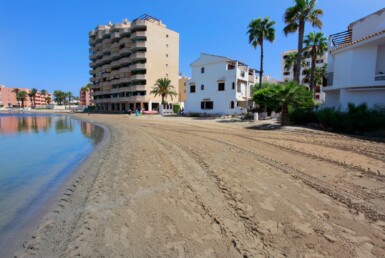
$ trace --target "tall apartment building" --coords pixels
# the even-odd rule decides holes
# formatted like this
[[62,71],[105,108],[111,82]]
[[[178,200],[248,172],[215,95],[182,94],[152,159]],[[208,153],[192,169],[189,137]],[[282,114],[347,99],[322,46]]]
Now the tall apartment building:
[[[148,15],[144,15],[130,22],[126,19],[122,23],[99,26],[94,30],[89,33],[90,56],[91,78],[91,95],[97,111],[107,111],[114,112],[125,111],[129,109],[133,110],[139,108],[142,110],[150,110],[158,109],[161,100],[160,96],[154,97],[150,92],[157,79],[166,77],[170,79],[172,85],[178,85],[179,59],[179,34],[167,28],[160,20]],[[171,98],[166,100],[172,103]]]
[[[293,66],[290,70],[285,69],[285,61],[290,53],[297,53],[297,50],[292,50],[281,53],[281,65],[282,77],[282,81],[291,81],[294,79],[294,75]],[[305,60],[304,58],[305,66],[306,67],[302,67],[301,70],[300,79],[300,83],[305,86],[309,87],[309,76],[307,76],[309,69],[310,71],[311,65],[311,58],[309,54],[308,55],[305,49],[304,53],[304,56],[306,56]],[[327,62],[328,54],[326,50],[324,54],[325,55],[319,56],[317,57],[316,62],[316,67],[323,67]],[[324,100],[324,96],[321,92],[321,89],[322,85],[316,85],[315,89],[316,95],[316,99],[319,101],[323,102]]]
[[81,89],[80,88],[79,95],[79,105],[84,106],[89,106],[91,102],[90,94],[89,91],[84,91]]

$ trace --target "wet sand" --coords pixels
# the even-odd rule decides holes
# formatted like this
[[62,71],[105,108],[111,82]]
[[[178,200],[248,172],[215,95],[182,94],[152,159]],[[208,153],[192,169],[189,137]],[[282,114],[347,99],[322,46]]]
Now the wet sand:
[[174,117],[164,118],[157,116],[99,115],[77,114],[73,116],[102,124],[109,128],[104,143],[82,167],[74,180],[66,189],[31,239],[17,252],[18,256],[55,257],[154,257],[385,257],[385,142],[291,127],[262,126],[268,130],[259,130],[264,122],[237,122]]

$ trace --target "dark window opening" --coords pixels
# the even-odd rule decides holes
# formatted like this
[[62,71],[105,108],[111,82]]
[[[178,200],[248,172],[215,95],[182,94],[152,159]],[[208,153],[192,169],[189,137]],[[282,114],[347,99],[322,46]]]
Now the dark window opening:
[[218,91],[224,91],[225,89],[225,83],[223,82],[219,83],[218,84]]
[[202,83],[201,88],[201,90],[204,90],[204,85]]
[[205,73],[205,68],[203,66],[201,69],[201,73]]
[[205,110],[206,109],[213,109],[213,101],[202,101],[201,104],[201,109]]
[[195,85],[191,85],[190,88],[190,93],[195,93],[196,92]]

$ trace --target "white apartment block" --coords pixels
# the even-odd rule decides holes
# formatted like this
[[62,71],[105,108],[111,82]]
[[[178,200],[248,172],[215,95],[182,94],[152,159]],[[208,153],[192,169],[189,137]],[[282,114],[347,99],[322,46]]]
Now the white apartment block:
[[370,108],[378,104],[385,105],[385,8],[350,24],[347,31],[334,34],[329,37],[329,48],[330,52],[328,61],[327,78],[327,86],[322,89],[325,94],[325,106],[343,110],[346,110],[349,102],[358,105],[365,102]]
[[247,109],[253,107],[252,92],[252,88],[256,82],[256,70],[252,69],[247,65],[243,63],[226,57],[206,54],[202,54],[199,58],[190,65],[192,71],[192,75],[191,79],[187,81],[187,98],[185,104],[185,113],[202,113],[220,115],[231,115],[245,113]]
[[[139,108],[144,111],[158,109],[161,102],[161,96],[154,97],[150,92],[157,79],[166,77],[170,79],[172,84],[175,88],[176,93],[178,91],[179,53],[179,34],[167,28],[160,20],[148,15],[144,15],[130,22],[126,20],[121,23],[98,26],[89,33],[90,57],[91,76],[90,80],[92,84],[91,91],[92,101],[98,111],[120,112]],[[171,103],[173,102],[170,98],[165,100]]]
[[[297,50],[292,50],[281,53],[281,71],[282,81],[286,82],[294,80],[294,75],[293,66],[290,70],[285,69],[285,61],[288,56],[288,54],[293,53],[297,53]],[[303,55],[307,58],[304,59],[305,67],[301,67],[300,82],[300,84],[305,85],[303,86],[309,87],[309,84],[310,76],[307,76],[308,71],[311,69],[311,58],[309,53],[305,50]],[[316,67],[323,67],[327,62],[327,58],[328,54],[326,50],[324,54],[325,55],[319,56],[317,57],[316,62]],[[315,96],[317,101],[322,102],[324,101],[324,96],[321,91],[321,89],[322,85],[316,85],[315,90]]]

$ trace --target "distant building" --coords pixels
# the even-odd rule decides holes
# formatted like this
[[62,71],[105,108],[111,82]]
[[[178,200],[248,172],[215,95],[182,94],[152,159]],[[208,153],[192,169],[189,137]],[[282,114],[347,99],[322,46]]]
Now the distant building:
[[[262,82],[263,83],[269,83],[276,84],[282,82],[279,80],[274,78],[269,75],[263,75]],[[259,84],[259,76],[257,73],[256,80],[256,84]]]
[[[0,85],[0,106],[3,105],[3,107],[21,107],[21,101],[17,100],[15,92],[13,92],[15,88],[10,88],[3,86],[5,85]],[[35,97],[35,102],[36,108],[42,108],[46,107],[47,104],[46,97],[50,97],[52,100],[52,94],[48,93],[46,94],[48,95],[42,95],[38,92]],[[33,107],[33,105],[29,96],[27,95],[26,99],[25,99],[24,103],[24,107]],[[31,90],[27,88],[19,88],[20,91],[26,91],[27,93],[28,94]]]
[[[282,81],[285,82],[294,80],[294,74],[293,67],[290,69],[285,69],[285,61],[290,53],[297,53],[297,50],[292,50],[281,53],[281,71]],[[301,67],[300,82],[300,84],[305,86],[309,88],[309,84],[310,76],[306,76],[310,72],[311,66],[311,58],[309,53],[305,50],[303,55],[307,58],[304,59],[305,65],[305,67]],[[326,50],[324,54],[325,55],[319,56],[317,57],[316,62],[316,67],[322,68],[327,62],[328,54]],[[320,102],[324,102],[324,96],[321,91],[321,89],[322,85],[316,85],[315,88],[315,95],[316,99]]]
[[184,107],[184,102],[185,102],[187,97],[186,88],[186,82],[191,78],[186,77],[182,75],[179,76],[178,91],[178,100]]
[[79,92],[79,105],[82,106],[89,106],[91,103],[91,97],[89,91],[85,91],[81,90]]
[[[93,30],[89,34],[91,76],[90,80],[92,84],[91,91],[92,101],[95,105],[97,111],[110,111],[114,112],[132,110],[139,108],[144,111],[158,109],[161,102],[161,96],[156,97],[150,93],[157,79],[166,77],[170,79],[172,85],[178,85],[179,59],[179,34],[169,29],[159,19],[146,15],[144,15],[130,22],[126,20],[121,23],[98,26]],[[171,98],[165,100],[172,104]]]
[[243,63],[226,57],[207,54],[202,54],[199,58],[190,65],[192,69],[192,78],[187,81],[187,99],[185,103],[185,113],[202,113],[224,115],[240,114],[246,112],[246,109],[253,107],[253,102],[251,96],[252,88],[256,82],[256,70],[252,69],[247,65]]
[[325,106],[339,108],[345,111],[349,102],[356,104],[366,103],[368,107],[372,107],[377,104],[385,105],[385,8],[350,24],[347,31],[334,34],[329,37],[329,48],[330,52],[328,60],[327,77],[327,86],[322,88],[325,95]]

